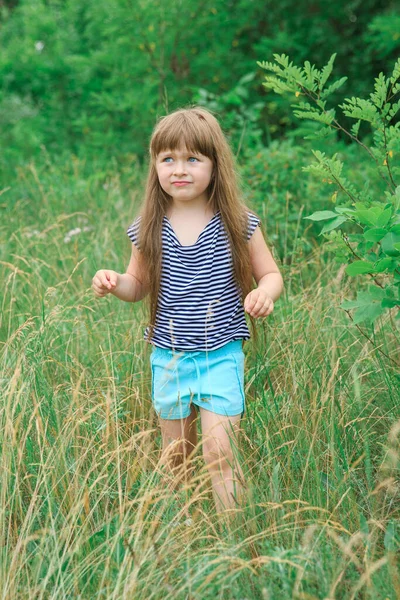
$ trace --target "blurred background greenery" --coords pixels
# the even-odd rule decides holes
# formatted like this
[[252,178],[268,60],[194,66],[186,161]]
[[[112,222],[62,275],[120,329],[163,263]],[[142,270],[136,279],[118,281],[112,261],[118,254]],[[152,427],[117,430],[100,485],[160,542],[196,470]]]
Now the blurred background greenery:
[[[264,73],[256,61],[273,60],[273,53],[287,53],[298,65],[307,60],[321,69],[333,52],[337,52],[333,78],[348,76],[345,85],[332,96],[333,104],[355,95],[367,96],[378,73],[390,71],[400,50],[400,9],[397,2],[370,0],[307,1],[255,2],[251,0],[201,0],[190,6],[180,0],[115,0],[111,2],[104,0],[7,0],[0,3],[0,98],[1,182],[7,193],[2,209],[12,208],[17,200],[26,201],[24,221],[35,220],[42,204],[23,178],[24,168],[32,164],[49,187],[53,181],[61,201],[57,209],[82,210],[82,193],[89,187],[100,205],[116,176],[125,196],[133,189],[132,178],[138,177],[136,187],[140,190],[150,133],[157,117],[189,103],[199,103],[215,111],[234,149],[242,179],[243,194],[250,205],[269,221],[269,237],[282,261],[290,261],[294,243],[300,252],[311,252],[320,227],[300,218],[328,203],[333,192],[328,182],[322,184],[300,170],[310,162],[311,148],[323,149],[327,142],[308,141],[303,138],[315,124],[297,120],[292,114],[290,97],[277,95],[263,88]],[[338,132],[328,140],[332,152],[339,152],[356,179],[367,186],[377,182],[372,164]],[[369,128],[362,123],[359,134],[368,144]],[[82,177],[77,177],[70,164],[79,162]],[[133,219],[132,211],[121,225]],[[46,223],[49,213],[47,208],[42,217]],[[286,220],[286,229],[276,225]]]
[[237,153],[252,152],[276,139],[299,139],[298,125],[288,109],[289,101],[267,92],[262,86],[263,72],[256,65],[256,60],[272,60],[272,53],[286,53],[298,63],[308,60],[321,67],[336,51],[335,74],[349,76],[338,97],[368,94],[375,76],[393,65],[400,48],[400,10],[397,1],[363,0],[338,0],[333,3],[316,0],[257,2],[250,0],[200,0],[190,5],[180,0],[112,0],[19,0],[1,2],[0,59],[0,131],[3,159],[21,161],[40,155],[44,148],[51,154],[73,153],[86,158],[96,156],[126,158],[127,154],[143,158],[151,129],[157,116],[191,102],[201,103],[217,111]]

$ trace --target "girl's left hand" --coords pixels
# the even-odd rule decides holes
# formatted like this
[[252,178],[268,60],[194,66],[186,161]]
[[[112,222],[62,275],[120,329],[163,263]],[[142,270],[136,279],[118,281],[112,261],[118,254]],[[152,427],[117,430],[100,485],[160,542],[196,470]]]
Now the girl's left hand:
[[274,303],[271,297],[261,288],[256,288],[249,293],[246,297],[244,303],[244,307],[245,311],[249,313],[253,318],[261,317],[265,317],[272,313],[274,307]]

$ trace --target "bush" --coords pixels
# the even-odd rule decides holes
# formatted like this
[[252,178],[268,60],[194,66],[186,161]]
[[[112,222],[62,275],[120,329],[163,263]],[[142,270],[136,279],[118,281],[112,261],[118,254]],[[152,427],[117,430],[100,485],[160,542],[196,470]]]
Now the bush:
[[[274,54],[275,63],[265,62],[257,63],[264,69],[273,73],[265,76],[264,86],[280,94],[292,94],[301,100],[293,105],[295,117],[314,122],[314,129],[306,138],[313,140],[324,140],[327,147],[333,132],[341,131],[350,139],[352,146],[356,145],[366,152],[376,172],[379,183],[374,189],[369,186],[360,186],[351,171],[344,172],[345,163],[335,154],[329,158],[322,150],[312,150],[317,162],[302,168],[324,182],[332,183],[336,188],[334,209],[318,211],[305,218],[317,222],[324,222],[321,232],[330,242],[330,247],[342,261],[347,260],[346,273],[350,276],[368,275],[373,284],[358,292],[356,300],[342,302],[342,309],[355,309],[354,322],[372,323],[387,310],[396,309],[396,319],[400,318],[400,188],[395,182],[400,170],[393,159],[400,154],[400,123],[395,119],[400,108],[399,94],[400,90],[400,58],[396,61],[391,75],[386,78],[382,72],[375,80],[374,89],[368,99],[352,97],[339,106],[346,116],[356,121],[349,130],[340,123],[336,116],[336,109],[327,107],[327,98],[345,82],[345,76],[325,87],[331,74],[336,54],[332,55],[326,66],[321,71],[306,61],[302,69],[292,64],[287,56]],[[360,136],[360,122],[368,123],[370,130],[366,135]]]

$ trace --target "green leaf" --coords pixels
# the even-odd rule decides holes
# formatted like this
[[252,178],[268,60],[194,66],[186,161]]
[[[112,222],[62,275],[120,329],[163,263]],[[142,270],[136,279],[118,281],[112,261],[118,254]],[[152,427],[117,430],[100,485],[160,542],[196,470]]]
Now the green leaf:
[[394,244],[400,243],[400,234],[393,233],[393,231],[389,231],[386,235],[381,241],[381,247],[383,252],[389,256],[395,257],[400,255],[400,251],[396,248]]
[[360,223],[376,227],[381,227],[385,225],[390,220],[391,214],[391,209],[387,209],[383,210],[381,206],[374,206],[368,209],[355,210],[355,217],[359,219]]
[[312,67],[309,61],[305,61],[303,70],[306,77],[307,86],[311,89],[312,89],[315,76],[317,72],[317,70],[314,64]]
[[354,215],[356,211],[354,209],[347,207],[341,207],[337,206],[336,208],[335,206],[335,211],[340,214],[345,214],[350,216]]
[[321,100],[327,97],[342,86],[347,80],[349,78],[345,77],[342,77],[342,78],[334,82],[327,88],[321,92],[320,96]]
[[333,64],[337,55],[337,53],[333,53],[335,54],[332,54],[326,66],[322,69],[321,76],[319,83],[319,89],[322,90],[327,80],[332,72],[333,66]]
[[354,124],[351,128],[351,132],[356,138],[358,135],[359,129],[361,121],[359,119],[356,124]]
[[325,210],[327,211],[318,211],[309,216],[305,217],[302,218],[307,219],[314,221],[318,221],[336,218],[338,216],[336,212]]
[[274,53],[273,56],[276,61],[284,67],[287,68],[289,65],[289,56],[284,54],[278,55],[280,54]]
[[340,308],[347,310],[351,309],[356,308],[360,305],[359,304],[357,300],[353,301],[344,300],[340,305]]
[[400,109],[400,101],[396,102],[398,103],[393,103],[390,110],[389,109],[388,115],[390,118],[391,119],[395,116]]
[[367,291],[359,292],[360,296],[360,297],[364,298],[364,294],[366,299],[371,298],[376,301],[382,301],[383,298],[386,297],[387,293],[387,289],[386,288],[382,288],[375,285],[369,285]]
[[382,228],[373,228],[368,230],[364,231],[363,236],[367,241],[377,242],[381,240],[388,232],[386,229]]
[[375,78],[375,84],[374,86],[375,92],[370,94],[371,99],[377,108],[382,108],[386,100],[388,83],[386,83],[385,78],[383,73],[381,72],[377,78]]
[[330,125],[335,117],[335,109],[331,109],[323,113],[319,113],[315,110],[309,111],[304,112],[300,110],[294,110],[293,112],[295,116],[301,119],[308,119],[322,123],[326,125]]
[[367,321],[372,322],[378,317],[385,312],[385,308],[378,304],[379,303],[375,303],[368,306],[364,306],[359,308],[356,312],[353,317],[353,323],[357,324],[363,321]]
[[399,525],[396,521],[392,519],[387,525],[385,534],[384,539],[384,545],[385,549],[389,552],[395,552],[399,549],[400,545],[400,531],[398,534],[395,529],[399,530]]
[[335,229],[341,225],[342,223],[347,221],[347,217],[340,215],[335,218],[324,225],[319,235],[323,235],[322,234],[330,231]]
[[328,126],[324,127],[321,127],[316,131],[309,134],[305,136],[304,137],[303,139],[309,140],[320,139],[324,139],[330,136],[336,135],[335,130]]
[[346,300],[342,302],[341,307],[346,310],[351,309],[357,309],[353,317],[353,322],[357,324],[363,321],[373,322],[376,318],[385,312],[385,308],[382,303],[386,296],[386,290],[374,286],[370,286],[367,291],[359,292],[357,294],[357,299],[353,301],[348,301]]
[[373,272],[374,263],[367,261],[358,260],[346,266],[345,272],[350,276],[353,276],[366,273]]
[[375,226],[375,223],[371,217],[371,216],[368,210],[357,210],[355,214],[355,216],[359,221],[360,223],[365,224],[371,226]]
[[356,119],[367,121],[376,126],[379,126],[380,120],[379,113],[376,107],[368,100],[353,97],[350,99],[345,99],[345,103],[339,106],[343,111],[345,115]]
[[272,76],[266,75],[265,77],[266,81],[262,84],[265,88],[270,89],[271,89],[276,93],[280,94],[281,95],[285,93],[286,92],[292,91],[292,87],[286,84],[277,78]]
[[392,76],[390,79],[390,80],[392,84],[396,83],[397,79],[399,79],[400,77],[400,56],[396,61],[396,62],[393,69]]
[[389,221],[392,215],[392,208],[390,207],[383,210],[383,211],[376,220],[376,223],[377,227],[384,227]]
[[360,202],[356,202],[355,205],[354,204],[356,210],[367,210],[368,208],[366,204]]
[[377,261],[374,266],[374,272],[377,273],[381,273],[393,266],[393,262],[395,262],[390,258],[386,257]]
[[400,300],[385,298],[382,302],[382,306],[388,308],[393,308],[397,306],[400,306]]

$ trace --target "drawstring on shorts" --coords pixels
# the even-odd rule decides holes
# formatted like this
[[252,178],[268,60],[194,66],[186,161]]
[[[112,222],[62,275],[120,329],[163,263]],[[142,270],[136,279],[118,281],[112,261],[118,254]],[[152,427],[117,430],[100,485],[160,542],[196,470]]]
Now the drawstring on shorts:
[[183,354],[177,355],[176,360],[175,366],[173,371],[177,370],[180,364],[182,364],[185,360],[190,359],[188,360],[193,360],[196,370],[197,382],[198,383],[197,390],[197,399],[199,403],[201,400],[201,395],[200,391],[201,379],[200,370],[197,362],[196,361],[195,356],[201,355],[201,351],[195,351],[191,352],[186,352]]

